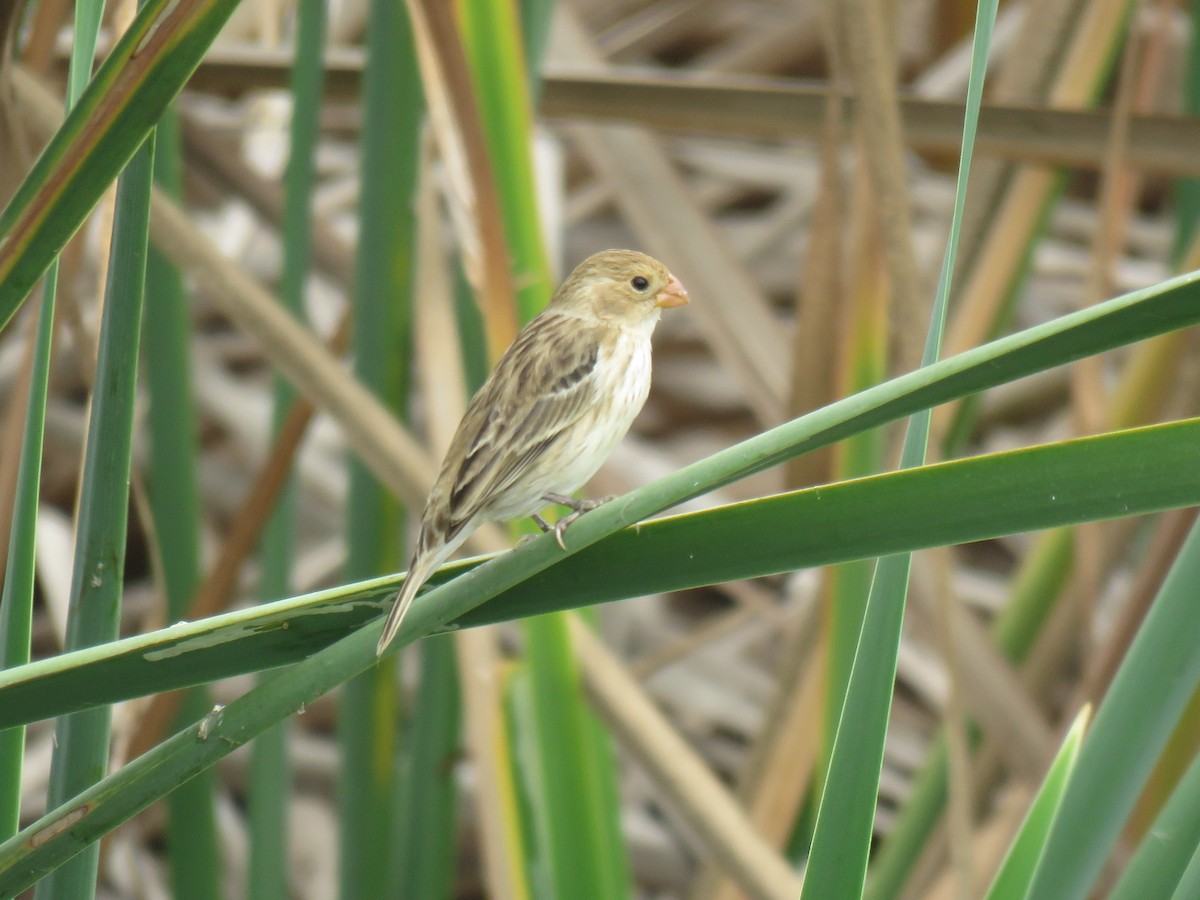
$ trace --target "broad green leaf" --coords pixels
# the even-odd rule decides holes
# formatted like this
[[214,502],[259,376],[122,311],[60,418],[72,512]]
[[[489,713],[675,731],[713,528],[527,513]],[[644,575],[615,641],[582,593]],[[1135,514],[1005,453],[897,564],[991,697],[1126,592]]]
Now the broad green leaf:
[[[470,627],[554,610],[864,558],[1200,503],[1200,469],[1190,464],[1200,445],[1200,419],[1180,422],[906,470],[653,521],[621,531],[523,581],[472,612],[453,618],[452,626]],[[403,576],[390,576],[170,627],[0,673],[0,728],[98,704],[294,663],[371,620],[387,607]],[[544,546],[541,538],[492,559],[522,571]],[[476,571],[483,558],[443,567],[434,583]],[[425,596],[416,606],[431,623],[445,615]]]
[[[375,663],[374,647],[383,623],[378,618],[196,723],[54,810],[0,846],[0,896],[18,892],[41,875],[270,726]],[[986,538],[996,507],[1013,514],[1019,497],[1034,528],[1065,512],[1071,514],[1134,514],[1179,503],[1200,504],[1200,473],[1184,478],[1200,444],[1200,422],[1191,421],[1001,455],[989,463],[1049,453],[1029,468],[1033,489],[997,471],[977,479],[988,486],[980,506],[967,509],[948,541]],[[553,584],[553,574],[574,571],[568,583],[582,588],[577,566],[553,566],[563,553],[549,534],[500,555],[429,592],[413,609],[400,635],[401,641],[425,633],[544,571],[551,585],[541,595],[562,603],[566,586]],[[751,547],[742,564],[779,564],[771,550],[794,545],[796,533],[759,553],[759,541],[744,541],[750,512],[803,497],[822,524],[835,488],[822,488],[730,508],[725,514],[742,513],[732,532],[721,529],[717,544],[674,548],[676,560],[642,559],[642,572],[664,569],[686,577],[695,560],[730,554],[739,544]],[[135,660],[153,656],[165,662],[187,656],[187,641],[175,643],[189,628],[193,646],[221,647],[222,641],[235,636],[268,636],[266,644],[291,643],[297,634],[281,604],[265,610],[268,618],[234,624],[232,634],[209,633],[206,623],[167,630],[174,647],[126,646]],[[949,499],[969,491],[975,460],[869,478],[840,487],[847,491],[871,489],[891,479],[920,478],[934,472],[941,504],[950,510]],[[649,489],[645,488],[582,518],[576,527],[590,525],[584,540],[599,543]],[[622,532],[626,553],[610,561],[610,567],[627,564],[651,527]],[[395,586],[383,580],[360,586],[355,605],[360,613],[379,610],[366,599]],[[875,523],[888,517],[874,504],[858,506],[858,524],[882,536]],[[0,711],[30,703],[11,704],[17,685],[0,690]],[[890,539],[911,542],[916,535],[904,527]],[[1122,446],[1116,460],[1097,450],[1115,446]],[[1043,470],[1053,473],[1051,487],[1034,476]],[[34,663],[5,676],[19,676],[45,664]],[[915,548],[873,548],[867,556]],[[1097,485],[1118,485],[1110,492],[1097,497]],[[1129,487],[1145,478],[1144,493]],[[787,509],[791,523],[804,520]],[[687,569],[676,568],[680,559],[689,560]],[[756,526],[756,535],[770,533]]]

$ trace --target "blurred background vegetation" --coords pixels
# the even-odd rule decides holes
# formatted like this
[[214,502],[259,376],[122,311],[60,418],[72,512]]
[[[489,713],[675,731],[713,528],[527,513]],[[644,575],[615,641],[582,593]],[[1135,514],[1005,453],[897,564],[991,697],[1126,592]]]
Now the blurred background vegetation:
[[[0,323],[0,552],[7,563],[0,609],[0,896],[414,898],[798,897],[892,897],[1200,897],[1200,658],[1192,609],[1200,570],[1197,336],[1200,295],[1181,274],[1200,267],[1198,4],[1119,0],[840,0],[297,0],[31,1],[0,3]],[[606,247],[635,247],[661,258],[688,286],[693,303],[657,328],[654,388],[641,418],[586,493],[632,495],[571,527],[568,558],[541,539],[421,601],[397,652],[374,665],[375,624],[406,561],[409,527],[466,401],[498,355],[576,261]],[[469,549],[482,555],[509,547],[526,525],[482,530]],[[955,179],[964,146],[976,154],[959,219]],[[665,508],[685,515],[612,534]],[[967,83],[984,98],[976,130]]]

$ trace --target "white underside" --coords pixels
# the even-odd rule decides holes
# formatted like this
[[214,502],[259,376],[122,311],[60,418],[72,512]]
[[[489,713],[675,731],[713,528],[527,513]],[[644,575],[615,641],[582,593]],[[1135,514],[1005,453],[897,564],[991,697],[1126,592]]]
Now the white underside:
[[579,443],[572,448],[574,452],[555,467],[535,466],[511,489],[504,492],[508,503],[487,509],[486,518],[499,521],[527,517],[547,505],[540,499],[546,493],[572,494],[583,486],[598,470],[625,435],[644,404],[648,394],[651,378],[651,347],[649,336],[654,324],[652,320],[647,327],[629,336],[633,339],[619,342],[610,358],[602,362],[606,367],[624,373],[615,380],[620,386],[613,402],[593,408],[578,425]]

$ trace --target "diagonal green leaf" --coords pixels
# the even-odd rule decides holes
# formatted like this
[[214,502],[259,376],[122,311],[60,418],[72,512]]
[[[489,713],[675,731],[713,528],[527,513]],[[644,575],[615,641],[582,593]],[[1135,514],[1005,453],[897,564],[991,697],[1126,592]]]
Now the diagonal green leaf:
[[[1200,470],[1189,464],[1200,445],[1200,419],[1180,422],[906,470],[653,521],[616,533],[497,596],[495,600],[453,620],[455,626],[469,627],[575,606],[961,542],[1200,503]],[[0,726],[32,721],[66,711],[296,662],[377,616],[398,588],[403,576],[389,576],[167,628],[0,673]],[[444,567],[434,581],[443,582],[479,567],[479,557]],[[529,558],[537,541],[501,556],[512,563]]]
[[198,65],[200,59],[236,7],[238,0],[148,0],[124,33],[4,210],[0,212],[0,328],[7,323],[49,265],[129,160]]
[[[51,812],[0,847],[0,896],[18,892],[33,880],[273,724],[372,665],[381,622],[379,618],[310,657],[169,740]],[[989,478],[990,502],[1004,505],[1004,498],[1022,496],[1031,519],[1052,519],[1062,510],[1096,509],[1105,505],[1115,514],[1131,514],[1178,503],[1200,503],[1200,472],[1191,481],[1180,476],[1186,460],[1194,459],[1200,437],[1200,421],[1190,421],[1001,455],[1011,460],[1026,454],[1048,454],[1030,472],[1051,469],[1062,478],[1049,490],[1040,482],[1033,497],[1002,476]],[[415,606],[402,632],[402,640],[428,632],[440,622],[450,621],[540,572],[575,568],[552,565],[563,557],[552,535],[545,535],[512,552],[500,554],[450,582],[437,586]],[[582,543],[597,543],[618,525],[622,510],[637,509],[640,497],[670,482],[670,478],[600,509],[616,507],[617,515],[584,517],[577,525],[591,525]],[[980,461],[964,461],[870,478],[842,487],[851,491],[892,479],[928,477],[933,472],[961,474]],[[277,632],[274,639],[289,642],[296,636],[285,612],[276,607],[268,621],[242,622],[234,631],[245,635],[266,628]],[[986,508],[972,507],[947,541],[983,536],[995,518]],[[806,497],[813,511],[827,512],[830,489],[822,488],[762,501],[768,505]],[[722,531],[720,545],[681,550],[683,558],[702,559],[701,553],[727,554],[738,542]],[[194,629],[192,643],[218,647],[223,638],[208,634],[200,624],[167,629],[174,642],[181,629]],[[141,647],[134,654],[168,660],[186,655],[186,642],[170,648]],[[1127,451],[1116,470],[1098,450],[1116,441]],[[1128,489],[1140,474],[1157,488],[1139,493]],[[630,550],[642,541],[637,528],[621,533]],[[380,580],[361,589],[376,595],[394,585]],[[1,695],[0,710],[9,710],[12,687]],[[772,558],[758,553],[758,542],[750,542],[758,564]],[[1111,486],[1108,496],[1096,497],[1098,484]],[[761,504],[739,504],[730,511],[752,510]],[[28,674],[36,663],[5,676]],[[1065,491],[1072,474],[1085,476]],[[789,522],[803,520],[789,510]],[[968,487],[971,478],[955,486]]]
[[[916,411],[1020,376],[1190,324],[1200,319],[1196,275],[1188,275],[1121,297],[977,348],[841,401],[714,455],[587,515],[572,528],[570,555],[618,530],[670,506],[795,455]],[[161,796],[172,785],[212,763],[240,741],[233,737],[220,748],[196,746],[197,731],[191,728],[118,777],[126,785],[102,807],[60,809],[32,828],[34,832],[68,812],[79,817],[80,830],[65,830],[38,847],[35,860],[19,846],[30,830],[8,844],[15,883],[79,849],[80,835],[97,834]],[[556,545],[543,539],[500,557],[429,594],[414,610],[406,634],[410,640],[563,560]],[[367,664],[355,656],[362,638],[357,634],[302,664],[307,681],[254,690],[254,710],[239,704],[233,721],[250,737],[331,686],[357,673]],[[1162,483],[1152,503],[1139,507],[1147,498],[1118,494],[1111,514],[1135,513],[1186,501],[1187,489]],[[230,648],[229,634],[213,639],[206,626],[181,626],[170,635],[172,641],[186,637],[201,645]],[[942,542],[965,539],[984,535],[987,513],[977,511]],[[1043,484],[1038,513],[1030,517],[1051,526],[1060,507],[1044,500],[1055,493]],[[12,685],[50,673],[36,664],[3,675],[0,685]],[[282,617],[233,627],[246,640],[263,630],[283,627]],[[165,669],[183,656],[178,645],[151,652]],[[1195,454],[1191,445],[1171,466],[1168,473],[1183,484],[1180,474],[1194,468],[1181,460]],[[893,534],[894,547],[874,546],[867,555],[882,555],[914,548]],[[1128,465],[1112,476],[1109,487],[1124,491]],[[298,627],[281,642],[304,653]],[[1191,423],[1180,423],[1162,433],[1179,436]],[[211,676],[195,671],[181,683],[190,684]],[[113,788],[111,781],[87,794],[93,798]],[[730,535],[726,533],[717,555],[727,555]],[[81,698],[94,689],[95,683],[79,685]],[[11,694],[6,690],[0,713],[8,711]],[[1155,458],[1158,440],[1142,450]],[[863,521],[878,521],[878,510],[871,509]],[[384,592],[390,586],[380,581],[369,589]],[[806,564],[793,558],[786,568]],[[375,627],[363,629],[369,641]]]

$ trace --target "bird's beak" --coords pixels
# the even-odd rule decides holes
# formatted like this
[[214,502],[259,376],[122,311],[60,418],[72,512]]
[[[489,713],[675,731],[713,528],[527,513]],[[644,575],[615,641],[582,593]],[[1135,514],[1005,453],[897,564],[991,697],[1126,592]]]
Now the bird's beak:
[[667,284],[663,289],[659,291],[656,300],[656,306],[660,308],[669,308],[681,306],[689,303],[689,297],[686,289],[680,280],[672,274]]

